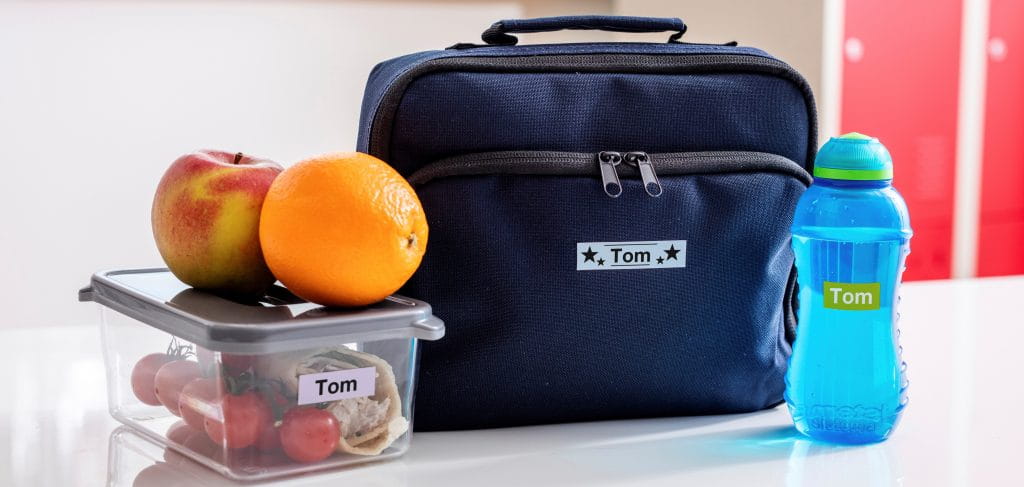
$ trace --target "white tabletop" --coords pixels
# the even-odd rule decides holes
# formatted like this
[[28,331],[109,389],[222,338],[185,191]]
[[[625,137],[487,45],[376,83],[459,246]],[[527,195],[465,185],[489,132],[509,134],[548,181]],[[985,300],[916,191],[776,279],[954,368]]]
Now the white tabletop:
[[[850,448],[812,442],[796,434],[784,407],[752,414],[572,424],[464,432],[415,434],[409,454],[398,460],[345,470],[284,480],[282,485],[460,486],[549,485],[784,485],[788,486],[941,485],[1024,485],[1020,469],[1024,462],[1024,424],[1019,411],[1024,402],[1021,375],[1024,370],[1024,318],[1019,306],[1024,300],[1024,277],[913,283],[904,286],[901,329],[910,382],[910,403],[893,437],[884,443]],[[119,426],[108,416],[98,327],[83,325],[52,328],[9,328],[0,330],[0,384],[4,384],[0,410],[0,486],[80,485],[141,486],[233,484],[212,471],[154,445]]]

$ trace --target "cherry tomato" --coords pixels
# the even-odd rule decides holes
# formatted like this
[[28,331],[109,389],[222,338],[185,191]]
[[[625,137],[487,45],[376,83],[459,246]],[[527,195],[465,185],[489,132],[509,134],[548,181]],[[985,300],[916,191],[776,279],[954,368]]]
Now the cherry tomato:
[[266,404],[270,407],[274,420],[279,420],[294,402],[284,395],[276,385],[272,384],[268,385],[266,383],[257,385],[256,391],[263,397]]
[[184,360],[179,360],[165,363],[156,373],[154,380],[154,391],[159,400],[172,414],[179,415],[179,398],[183,388],[191,381],[201,376],[199,366],[196,362]]
[[[205,432],[201,429],[197,431],[191,427],[182,422],[177,422],[168,429],[166,436],[169,441],[192,451],[200,455],[217,460],[222,449],[212,443]],[[176,458],[180,458],[180,454],[169,448],[165,448],[163,457],[166,462],[173,462]]]
[[256,448],[262,452],[271,452],[280,449],[281,445],[278,429],[273,420],[269,420],[261,429],[260,435],[255,444]]
[[260,437],[255,446],[262,452],[272,452],[280,450],[280,442],[278,429],[275,420],[280,419],[293,401],[289,400],[278,388],[273,385],[263,385],[257,387],[257,391],[261,396],[270,409],[272,415],[268,423],[263,427]]
[[326,410],[318,409],[314,407],[296,407],[284,413],[283,421],[279,429],[281,446],[288,457],[295,461],[303,463],[315,462],[329,457],[336,449],[340,436],[340,424],[333,414]]
[[264,426],[270,422],[272,416],[269,408],[257,393],[251,391],[241,395],[224,395],[220,400],[220,417],[206,417],[204,421],[205,429],[210,439],[215,443],[234,449],[247,447],[254,444],[259,438]]
[[194,430],[190,428],[185,424],[181,422],[176,422],[167,430],[166,437],[169,441],[179,444],[184,444],[188,437],[194,433]]
[[172,487],[182,487],[194,485],[194,481],[182,476],[181,472],[167,463],[158,461],[141,470],[135,477],[132,484],[133,487],[149,487],[153,486]]
[[161,367],[166,364],[173,361],[181,360],[184,357],[162,353],[152,353],[144,357],[137,362],[133,368],[131,376],[131,383],[132,389],[136,397],[142,402],[149,405],[159,406],[161,403],[155,391],[155,378],[156,374]]
[[218,404],[217,400],[221,393],[217,380],[201,377],[194,379],[186,384],[179,395],[179,411],[180,415],[187,425],[199,431],[204,431],[204,419],[211,416],[216,417]]
[[[234,376],[241,374],[251,368],[254,362],[254,356],[248,355],[236,355],[221,352],[220,355],[220,365],[223,365],[223,372],[229,375]],[[196,346],[196,357],[205,376],[215,376],[218,372],[219,367],[215,352],[205,348]]]

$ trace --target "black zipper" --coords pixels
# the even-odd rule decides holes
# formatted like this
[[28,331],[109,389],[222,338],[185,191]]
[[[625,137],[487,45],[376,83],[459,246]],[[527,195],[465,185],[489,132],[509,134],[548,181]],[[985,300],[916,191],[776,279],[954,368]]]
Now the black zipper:
[[503,151],[471,154],[438,160],[419,169],[409,177],[409,182],[416,187],[438,178],[497,174],[569,176],[588,176],[600,178],[605,193],[611,197],[618,197],[622,191],[619,175],[643,179],[645,191],[652,197],[660,196],[663,190],[657,175],[685,175],[748,172],[774,172],[790,176],[809,186],[812,177],[803,167],[787,158],[776,154],[744,151],[716,151],[648,154],[640,151],[605,151],[594,153],[539,151]]
[[407,87],[417,78],[426,74],[441,71],[528,73],[533,72],[566,72],[668,74],[711,72],[751,72],[778,76],[795,84],[804,96],[808,114],[809,128],[805,168],[811,169],[816,150],[817,128],[815,105],[812,92],[805,79],[789,65],[776,59],[748,54],[574,54],[499,56],[462,56],[433,59],[414,66],[400,75],[390,83],[382,95],[372,118],[367,146],[369,153],[386,161],[390,159],[389,148],[393,120]]
[[[618,176],[635,177],[643,177],[639,168],[622,161],[631,154],[645,154],[650,163],[652,171],[666,176],[687,175],[771,172],[793,177],[805,186],[811,185],[812,177],[804,167],[783,156],[767,153],[743,151],[721,151],[647,154],[637,151],[628,152],[610,151],[591,153],[540,151],[506,151],[470,154],[438,160],[419,169],[409,177],[409,182],[417,187],[439,178],[501,174],[522,175],[587,176],[600,178],[605,192],[611,197],[617,197],[623,191]],[[797,296],[795,267],[791,271],[783,299],[784,313],[783,317],[786,341],[791,344],[795,336]],[[645,191],[650,193],[645,182]]]
[[636,151],[627,153],[622,160],[628,165],[638,170],[641,176],[644,186],[645,191],[652,197],[657,197],[661,195],[663,191],[659,180],[655,171],[653,162],[646,152]]

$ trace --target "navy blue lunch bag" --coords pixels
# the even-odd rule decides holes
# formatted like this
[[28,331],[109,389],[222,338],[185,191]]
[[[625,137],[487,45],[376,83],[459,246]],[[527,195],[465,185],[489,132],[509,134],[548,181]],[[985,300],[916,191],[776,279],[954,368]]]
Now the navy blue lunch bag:
[[[422,345],[414,421],[418,430],[449,430],[642,417],[746,412],[774,406],[782,401],[783,376],[795,329],[795,275],[788,231],[796,202],[809,183],[816,145],[816,116],[812,94],[805,80],[789,66],[756,48],[679,42],[686,26],[676,18],[581,16],[499,21],[483,33],[484,45],[464,44],[387,60],[371,70],[363,104],[358,149],[383,159],[411,181],[424,205],[431,232],[421,267],[400,293],[429,302],[446,324],[446,338]],[[674,32],[667,43],[588,43],[518,46],[514,33],[593,28],[621,32]]]

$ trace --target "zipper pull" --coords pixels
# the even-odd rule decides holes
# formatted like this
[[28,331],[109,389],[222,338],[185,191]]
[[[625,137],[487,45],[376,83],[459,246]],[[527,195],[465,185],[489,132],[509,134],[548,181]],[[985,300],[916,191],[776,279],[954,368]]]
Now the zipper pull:
[[641,175],[645,190],[651,197],[657,197],[661,195],[663,191],[662,187],[655,172],[651,159],[647,153],[639,151],[625,153],[624,162],[638,169]]
[[602,151],[597,155],[597,159],[600,166],[603,189],[609,197],[616,198],[622,193],[622,187],[617,172],[616,166],[622,162],[622,156],[619,152],[607,151]]

